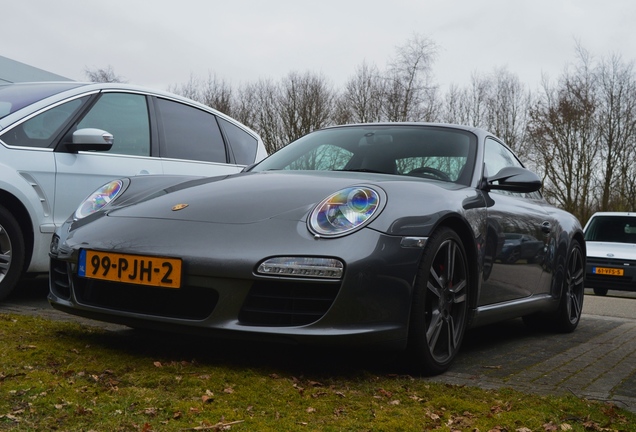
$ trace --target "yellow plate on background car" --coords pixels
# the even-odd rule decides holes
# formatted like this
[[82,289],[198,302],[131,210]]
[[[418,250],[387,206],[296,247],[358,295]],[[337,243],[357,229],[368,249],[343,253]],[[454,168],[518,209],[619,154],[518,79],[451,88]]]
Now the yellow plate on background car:
[[595,274],[603,275],[616,276],[623,276],[624,274],[624,269],[616,268],[597,267],[593,267],[592,269],[592,273]]
[[182,263],[181,259],[164,257],[155,257],[140,255],[123,254],[88,250],[81,250],[79,257],[78,275],[82,277],[104,280],[115,282],[170,288],[181,288],[181,273]]

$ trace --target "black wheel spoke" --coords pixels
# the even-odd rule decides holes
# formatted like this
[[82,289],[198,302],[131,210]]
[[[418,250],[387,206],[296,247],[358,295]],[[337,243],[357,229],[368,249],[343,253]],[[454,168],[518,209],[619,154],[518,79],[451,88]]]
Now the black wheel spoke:
[[466,310],[467,286],[465,262],[463,253],[456,242],[447,239],[441,244],[433,261],[433,265],[430,270],[430,276],[427,286],[429,294],[427,304],[430,319],[426,329],[426,338],[432,356],[439,362],[444,362],[454,356],[460,344],[463,334]]
[[25,253],[24,238],[20,226],[13,215],[4,207],[0,203],[0,300],[6,298],[16,285],[21,275],[25,258]]
[[10,240],[5,230],[0,225],[0,280],[2,280],[4,276],[10,268],[11,264],[12,257],[11,246]]
[[429,373],[440,373],[447,369],[459,350],[463,339],[467,321],[470,291],[467,258],[463,245],[459,236],[448,227],[439,228],[430,238],[422,262],[414,296],[409,342],[419,367]]
[[436,346],[440,335],[442,332],[443,325],[443,321],[441,317],[441,314],[437,313],[433,313],[432,319],[430,324],[427,330],[426,335],[429,346],[433,347]]
[[431,269],[431,280],[427,283],[427,287],[430,293],[432,293],[435,297],[439,298],[441,296],[442,282],[441,278],[438,277],[434,270],[435,269]]
[[582,310],[582,306],[577,296],[576,295],[571,295],[570,317],[572,319],[577,317],[580,316]]
[[446,281],[451,281],[454,273],[454,259],[456,246],[449,242],[446,246],[447,251],[446,252]]
[[574,248],[570,256],[570,260],[568,264],[566,276],[564,283],[564,288],[566,299],[566,311],[567,317],[571,323],[576,323],[580,317],[582,312],[582,307],[584,288],[584,270],[583,266],[582,253],[579,248]]

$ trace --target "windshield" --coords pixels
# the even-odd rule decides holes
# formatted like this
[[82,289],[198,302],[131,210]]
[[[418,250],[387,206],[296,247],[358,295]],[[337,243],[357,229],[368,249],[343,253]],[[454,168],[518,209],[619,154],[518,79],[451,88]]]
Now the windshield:
[[73,82],[44,82],[40,83],[34,83],[14,84],[0,85],[0,119],[24,107],[58,93],[82,85],[81,83]]
[[585,231],[585,240],[588,241],[626,243],[632,243],[636,244],[636,216],[606,215],[608,216],[594,216]]
[[474,163],[477,144],[476,136],[466,131],[442,127],[407,125],[356,125],[332,128],[313,132],[286,146],[254,167],[251,171],[286,170],[354,171],[383,173],[397,175],[405,175],[460,183],[466,185],[470,184]]

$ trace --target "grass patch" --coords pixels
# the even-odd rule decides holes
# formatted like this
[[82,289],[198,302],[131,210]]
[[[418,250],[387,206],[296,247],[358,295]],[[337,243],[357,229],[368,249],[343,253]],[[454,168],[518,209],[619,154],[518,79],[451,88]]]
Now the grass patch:
[[337,353],[303,351],[289,347],[232,344],[212,339],[157,334],[128,330],[114,332],[70,322],[53,321],[31,316],[0,314],[0,430],[35,431],[189,431],[201,430],[264,431],[313,430],[336,431],[415,431],[428,430],[455,431],[636,431],[636,416],[613,405],[573,397],[547,397],[525,394],[508,389],[492,391],[433,383],[423,379],[393,373],[385,367],[377,366]]

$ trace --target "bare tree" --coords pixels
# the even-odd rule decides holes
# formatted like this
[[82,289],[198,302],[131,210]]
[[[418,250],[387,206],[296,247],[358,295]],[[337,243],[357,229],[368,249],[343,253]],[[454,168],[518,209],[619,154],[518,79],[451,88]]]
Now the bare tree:
[[389,121],[435,121],[439,113],[439,108],[437,98],[437,87],[433,84],[432,67],[437,54],[437,46],[431,39],[415,34],[404,46],[398,47],[396,56],[390,63],[385,78],[383,105],[385,119]]
[[234,110],[234,102],[232,89],[230,84],[224,80],[217,78],[216,74],[209,73],[206,81],[202,89],[200,102],[206,105],[214,108],[230,116],[233,116]]
[[599,164],[600,170],[599,185],[601,201],[599,209],[603,211],[614,210],[633,210],[635,174],[634,163],[636,152],[636,85],[633,68],[633,64],[623,62],[619,56],[614,55],[607,60],[601,61],[596,70],[596,74],[598,85],[598,127],[600,135],[600,153]]
[[[333,123],[392,121],[441,121],[485,128],[501,138],[544,179],[544,194],[549,201],[573,213],[584,222],[595,210],[632,210],[636,197],[636,103],[636,81],[632,63],[625,63],[616,55],[595,65],[586,51],[577,45],[578,63],[564,71],[554,85],[546,79],[536,95],[528,91],[515,75],[503,68],[495,69],[489,75],[474,73],[467,87],[451,86],[441,106],[431,73],[437,47],[428,39],[416,35],[400,48],[384,72],[365,62],[360,65],[340,93],[336,93],[324,77],[317,74],[292,72],[277,83],[267,79],[245,85],[236,93],[230,85],[210,73],[206,82],[192,76],[186,84],[173,87],[173,91],[225,112],[258,132],[265,142],[268,152],[274,152],[300,136]],[[310,166],[338,164],[337,156],[316,153],[305,161]],[[113,82],[119,79],[110,68],[94,72],[93,79]]]
[[462,88],[455,84],[452,84],[449,88],[445,96],[441,120],[446,123],[450,123],[466,125],[470,125],[470,113],[468,107],[468,94],[466,89]]
[[334,94],[331,87],[323,76],[310,73],[300,74],[292,71],[281,83],[278,105],[279,113],[283,127],[283,136],[290,142],[314,130],[319,129],[329,124],[333,108]]
[[470,125],[486,129],[493,133],[503,140],[523,158],[528,154],[524,147],[528,108],[529,108],[530,94],[521,83],[516,75],[512,74],[505,69],[496,69],[491,75],[472,74],[470,87],[462,89],[456,86],[452,86],[446,96],[442,118],[445,122]]
[[522,146],[525,140],[525,134],[527,123],[527,116],[530,99],[530,95],[516,76],[505,69],[497,69],[492,76],[487,99],[486,119],[483,126],[503,140],[522,157],[524,152]]
[[338,102],[336,107],[338,114],[336,123],[356,123],[377,122],[382,120],[382,99],[384,91],[383,86],[384,82],[377,67],[363,62],[357,69],[355,75],[347,81],[343,94],[338,98]]
[[232,116],[234,108],[233,92],[230,84],[223,80],[217,78],[216,74],[209,72],[206,81],[202,80],[191,74],[188,82],[184,84],[171,86],[167,89],[172,92],[196,101],[213,108],[228,115]]
[[255,130],[262,138],[269,154],[281,148],[288,143],[284,137],[282,123],[279,112],[280,88],[270,80],[261,80],[255,83],[246,85],[240,89],[235,114],[235,118]]
[[471,76],[470,86],[466,88],[460,88],[457,86],[451,86],[446,96],[442,117],[443,121],[450,123],[462,124],[477,127],[485,127],[487,115],[488,99],[491,86],[490,78],[474,73]]
[[598,149],[598,134],[595,124],[597,102],[594,90],[594,76],[586,63],[582,62],[574,73],[565,72],[555,87],[544,81],[542,94],[530,109],[529,136],[534,144],[535,163],[544,176],[544,194],[548,200],[577,216],[581,221],[589,218],[594,199],[592,191],[594,167]]
[[86,76],[90,82],[111,83],[125,83],[127,82],[125,78],[121,76],[116,75],[112,67],[110,65],[105,68],[91,69],[87,67],[85,68],[84,72]]
[[188,82],[178,85],[172,85],[168,87],[168,91],[196,101],[199,101],[201,90],[201,83],[199,79],[191,73]]

